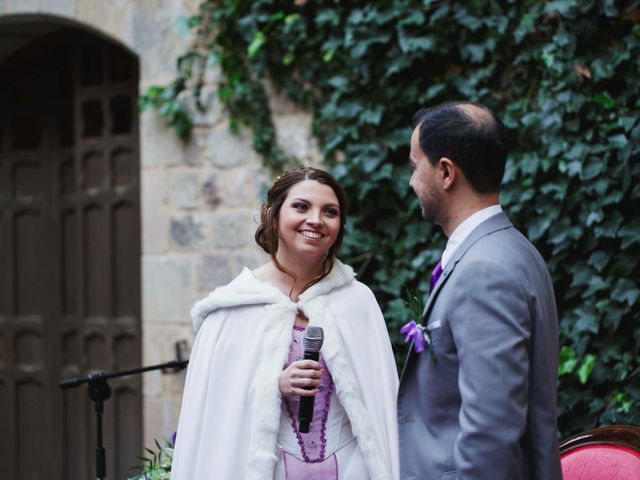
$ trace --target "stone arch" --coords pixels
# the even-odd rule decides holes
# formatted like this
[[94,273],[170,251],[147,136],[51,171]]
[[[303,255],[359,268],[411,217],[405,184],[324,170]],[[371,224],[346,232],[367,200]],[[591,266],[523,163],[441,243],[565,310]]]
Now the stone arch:
[[118,0],[96,2],[92,0],[32,0],[28,1],[9,1],[0,7],[0,25],[36,17],[45,22],[53,22],[59,24],[71,24],[119,45],[138,57],[140,62],[140,79],[142,84],[171,81],[175,70],[175,63],[166,59],[176,59],[184,50],[190,40],[188,36],[182,36],[176,31],[175,22],[179,16],[192,14],[197,7],[198,2],[194,0],[172,0],[165,2],[154,0],[137,0],[133,2]]
[[[123,32],[105,30],[103,25],[94,22],[90,19],[85,20],[81,18],[61,16],[54,13],[38,12],[29,13],[25,12],[5,15],[0,14],[0,38],[4,36],[2,48],[0,52],[0,60],[7,57],[27,43],[33,38],[50,33],[58,29],[69,28],[75,28],[83,30],[123,49],[133,56],[137,58],[138,54],[131,43],[130,39],[118,36]],[[7,35],[8,31],[14,35]]]

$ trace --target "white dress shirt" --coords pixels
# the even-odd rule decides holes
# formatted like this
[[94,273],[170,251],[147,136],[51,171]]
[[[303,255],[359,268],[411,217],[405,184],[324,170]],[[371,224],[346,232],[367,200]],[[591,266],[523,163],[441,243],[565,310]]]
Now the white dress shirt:
[[485,208],[474,213],[460,224],[453,232],[449,238],[441,258],[442,269],[444,269],[454,254],[457,249],[475,228],[486,220],[502,211],[501,205],[497,204]]

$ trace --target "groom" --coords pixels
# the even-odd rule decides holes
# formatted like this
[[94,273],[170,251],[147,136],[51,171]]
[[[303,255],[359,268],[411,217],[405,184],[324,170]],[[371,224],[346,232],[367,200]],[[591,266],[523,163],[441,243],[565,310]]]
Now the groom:
[[543,259],[532,245],[511,223],[499,205],[499,189],[507,156],[503,125],[487,107],[469,102],[443,104],[417,112],[411,142],[410,161],[413,169],[410,184],[419,200],[424,219],[441,227],[448,238],[446,247],[433,273],[431,290],[424,314],[424,329],[432,347],[420,353],[410,351],[402,374],[398,399],[401,478],[425,480],[560,480],[561,476],[557,441],[556,414],[558,344],[558,323],[552,282]]

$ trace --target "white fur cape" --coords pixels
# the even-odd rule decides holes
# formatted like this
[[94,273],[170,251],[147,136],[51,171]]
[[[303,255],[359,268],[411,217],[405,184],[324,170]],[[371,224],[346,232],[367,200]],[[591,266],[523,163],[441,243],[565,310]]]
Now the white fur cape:
[[333,377],[337,395],[349,418],[371,480],[394,480],[398,478],[398,439],[396,417],[396,399],[398,380],[385,323],[372,292],[354,278],[353,270],[336,260],[329,275],[303,293],[296,304],[273,286],[257,280],[247,268],[228,285],[218,288],[194,306],[191,313],[197,334],[188,369],[173,461],[172,480],[272,480],[277,457],[276,441],[280,424],[281,404],[278,380],[287,359],[296,312],[300,308],[309,319],[309,324],[323,327],[325,339],[322,354]]

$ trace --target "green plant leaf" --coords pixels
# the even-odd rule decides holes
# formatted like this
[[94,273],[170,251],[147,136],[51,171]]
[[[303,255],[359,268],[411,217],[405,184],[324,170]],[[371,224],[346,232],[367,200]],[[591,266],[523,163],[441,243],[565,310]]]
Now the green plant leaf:
[[254,36],[250,44],[248,45],[247,50],[248,58],[254,58],[262,48],[266,42],[266,37],[261,31],[257,31]]
[[560,352],[559,358],[558,375],[560,376],[572,373],[575,369],[577,365],[577,356],[575,350],[566,346],[562,346]]
[[584,357],[577,370],[577,374],[581,383],[585,384],[589,378],[596,364],[596,356],[592,354],[588,354],[584,356]]

